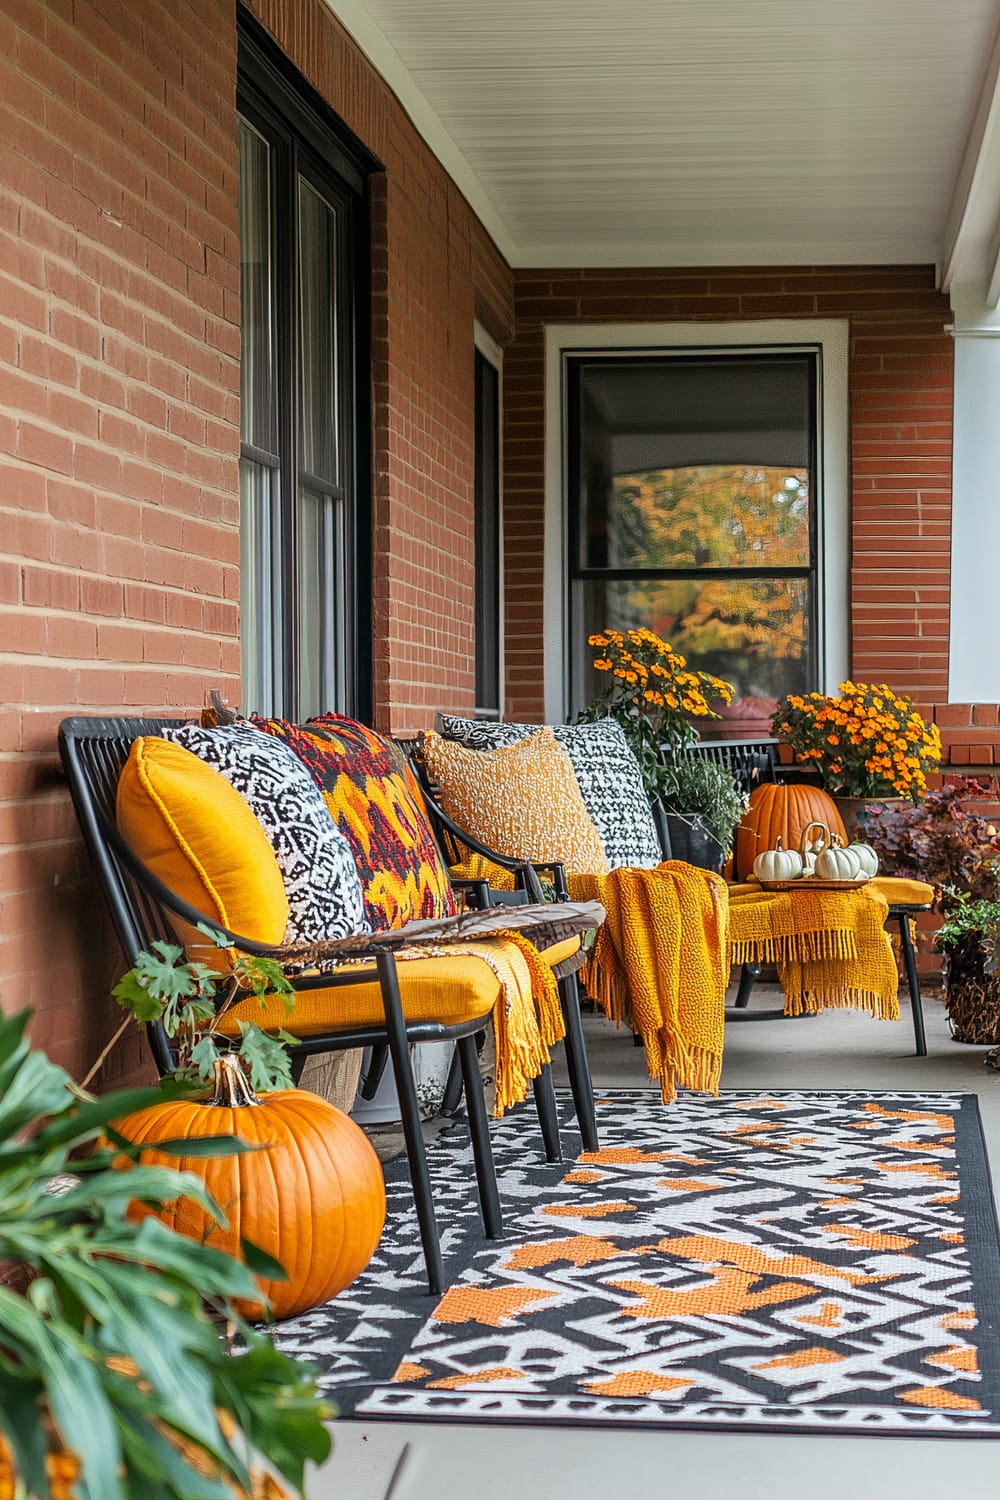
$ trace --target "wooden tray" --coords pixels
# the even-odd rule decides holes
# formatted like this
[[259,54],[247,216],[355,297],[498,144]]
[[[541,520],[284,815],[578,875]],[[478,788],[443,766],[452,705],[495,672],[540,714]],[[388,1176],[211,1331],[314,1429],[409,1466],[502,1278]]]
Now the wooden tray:
[[771,891],[806,890],[849,890],[856,889],[870,882],[874,877],[867,874],[863,874],[853,879],[843,880],[810,876],[803,876],[789,879],[769,880],[754,877],[762,889]]

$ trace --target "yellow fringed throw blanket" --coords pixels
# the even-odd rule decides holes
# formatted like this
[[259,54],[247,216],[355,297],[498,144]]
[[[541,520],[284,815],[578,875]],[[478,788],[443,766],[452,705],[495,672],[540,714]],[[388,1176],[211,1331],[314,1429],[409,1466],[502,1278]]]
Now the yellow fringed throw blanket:
[[530,1083],[550,1060],[550,1048],[566,1034],[555,975],[538,950],[521,931],[504,930],[489,938],[465,943],[421,947],[397,952],[397,962],[432,954],[442,957],[464,955],[476,957],[487,963],[499,981],[502,993],[493,1011],[496,1049],[494,1117],[500,1118],[509,1107],[524,1100]]
[[869,1011],[877,1019],[898,1020],[898,975],[890,938],[884,928],[888,907],[885,896],[868,886],[855,891],[818,890],[769,891],[747,884],[730,887],[729,953],[732,964],[748,962],[774,963],[785,994],[785,1014],[796,1015],[828,1008],[851,1008]]
[[721,878],[678,861],[668,861],[652,870],[622,868],[603,876],[573,875],[566,877],[573,899],[598,899],[608,912],[582,973],[587,991],[616,1024],[626,1020],[643,1039],[650,1076],[659,1079],[664,1103],[674,1100],[677,1086],[717,1093],[722,1065],[725,993],[728,977],[726,888]]

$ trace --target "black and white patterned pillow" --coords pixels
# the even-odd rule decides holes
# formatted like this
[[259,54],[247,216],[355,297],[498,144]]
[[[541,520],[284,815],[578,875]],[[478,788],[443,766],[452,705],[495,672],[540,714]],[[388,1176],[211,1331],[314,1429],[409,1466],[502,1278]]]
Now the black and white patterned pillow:
[[[553,733],[570,757],[585,805],[599,833],[610,867],[653,868],[662,860],[660,845],[637,763],[618,721],[608,718],[577,725],[552,725]],[[438,712],[435,726],[443,738],[455,740],[470,749],[489,750],[512,745],[538,731],[539,725],[470,720]]]
[[360,878],[350,846],[333,821],[320,792],[306,768],[283,743],[248,724],[238,723],[214,729],[191,725],[161,731],[218,771],[247,802],[273,848],[284,882],[290,910],[285,943],[309,943],[371,931],[365,917]]

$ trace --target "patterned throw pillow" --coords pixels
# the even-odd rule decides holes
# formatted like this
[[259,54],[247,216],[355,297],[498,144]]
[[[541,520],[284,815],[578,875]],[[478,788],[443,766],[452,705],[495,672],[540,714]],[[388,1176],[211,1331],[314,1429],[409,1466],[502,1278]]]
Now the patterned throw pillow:
[[286,943],[311,943],[370,931],[364,909],[360,878],[351,847],[334,823],[315,782],[296,755],[277,739],[245,723],[210,729],[193,724],[162,731],[164,737],[177,742],[219,772],[250,806],[274,851],[285,886],[290,911]]
[[[598,831],[610,867],[653,868],[661,862],[663,856],[638,765],[618,721],[608,718],[590,723],[552,726],[553,734],[569,755],[588,812]],[[436,722],[440,735],[472,749],[487,750],[515,744],[543,726],[476,721],[438,713]]]
[[389,930],[410,920],[453,915],[456,909],[448,875],[428,823],[419,786],[409,768],[397,763],[385,742],[373,731],[349,719],[330,714],[299,727],[283,720],[254,718],[255,726],[287,744],[309,771],[337,827],[350,844],[361,878],[366,914],[375,931]]
[[568,873],[606,874],[609,866],[596,829],[587,812],[568,754],[556,741],[550,728],[544,728],[512,745],[485,752],[470,749],[430,732],[423,737],[422,752],[430,775],[438,787],[445,810],[462,826],[489,847],[510,857],[535,861],[560,860]]

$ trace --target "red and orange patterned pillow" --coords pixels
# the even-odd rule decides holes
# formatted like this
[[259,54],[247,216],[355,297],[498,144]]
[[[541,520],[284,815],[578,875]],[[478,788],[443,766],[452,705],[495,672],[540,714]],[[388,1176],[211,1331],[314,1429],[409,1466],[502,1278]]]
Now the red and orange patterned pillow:
[[415,777],[404,761],[398,760],[378,734],[354,721],[329,714],[299,726],[284,720],[253,718],[256,727],[278,737],[296,753],[312,775],[338,828],[350,843],[361,877],[366,916],[376,931],[392,928],[411,920],[452,915],[456,909],[449,878],[428,823],[423,798]]

